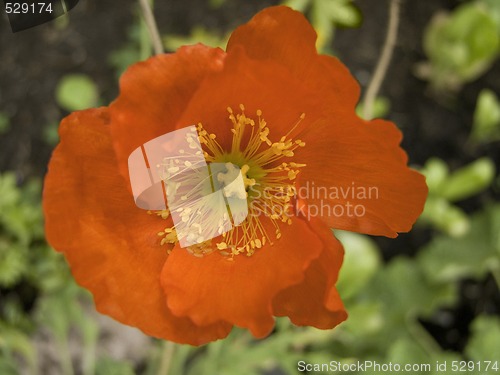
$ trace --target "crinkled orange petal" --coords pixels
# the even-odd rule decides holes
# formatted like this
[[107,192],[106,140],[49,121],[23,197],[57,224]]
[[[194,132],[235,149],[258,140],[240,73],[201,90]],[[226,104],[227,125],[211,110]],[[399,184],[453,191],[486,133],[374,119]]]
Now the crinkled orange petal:
[[[176,247],[165,264],[162,274],[162,284],[165,291],[168,305],[175,315],[190,317],[196,324],[210,324],[221,319],[237,326],[249,329],[253,335],[260,338],[270,333],[274,325],[272,301],[276,294],[282,290],[303,280],[305,271],[313,260],[318,257],[322,249],[322,243],[316,235],[302,219],[295,219],[291,225],[283,225],[282,230],[282,237],[272,245],[266,245],[249,257],[242,255],[236,256],[231,260],[215,252],[200,258],[196,258],[184,249]],[[272,225],[266,225],[266,229],[272,236],[274,233]]]
[[346,319],[347,315],[342,302],[335,287],[344,252],[341,244],[334,236],[330,229],[319,220],[313,218],[311,225],[322,240],[324,245],[320,256],[312,262],[306,272],[304,281],[297,285],[292,286],[280,292],[273,300],[273,311],[276,316],[288,316],[293,323],[300,326],[312,326],[322,329],[328,329],[334,327]]
[[241,47],[251,59],[270,60],[278,63],[286,67],[294,77],[303,81],[305,87],[314,92],[318,92],[324,101],[328,101],[340,111],[352,111],[359,97],[359,86],[347,69],[337,58],[317,54],[315,44],[317,35],[313,28],[303,14],[284,6],[265,8],[255,16],[246,24],[241,26],[234,31],[228,43],[227,51],[230,55],[235,48]]
[[111,132],[119,164],[120,170],[124,176],[128,177],[128,158],[131,152],[144,143],[154,138],[174,130],[178,120],[200,83],[208,73],[221,69],[225,54],[222,50],[199,45],[182,47],[174,54],[168,54],[158,55],[129,67],[120,80],[120,96],[110,105],[111,122]]
[[[179,121],[180,126],[186,126],[193,123],[202,122],[207,131],[216,135],[219,143],[226,150],[231,151],[232,134],[231,129],[232,125],[228,118],[227,106],[231,107],[236,113],[240,112],[239,104],[243,104],[247,115],[256,120],[256,110],[260,110],[270,129],[269,139],[277,141],[290,130],[299,119],[302,113],[306,114],[305,120],[301,124],[301,129],[308,131],[312,126],[313,122],[322,116],[324,103],[321,97],[303,86],[303,82],[292,76],[286,68],[273,61],[262,61],[250,59],[243,48],[235,47],[231,53],[227,55],[222,70],[207,77],[193,96],[190,101]],[[299,155],[293,159],[299,161]]]
[[[333,228],[389,237],[396,237],[398,232],[408,232],[421,213],[427,196],[427,188],[424,176],[408,167],[406,154],[398,145],[401,140],[401,133],[394,124],[382,120],[364,121],[354,116],[337,116],[317,122],[314,130],[303,134],[303,139],[310,147],[305,147],[301,155],[307,167],[302,169],[298,177],[300,186],[299,197],[308,201],[310,216],[319,216]],[[358,206],[357,212],[353,211]]]
[[160,272],[167,258],[165,249],[159,246],[157,233],[166,226],[165,221],[136,207],[123,177],[118,171],[109,130],[109,116],[106,108],[76,112],[62,121],[60,130],[61,142],[53,153],[45,183],[43,204],[46,222],[46,233],[49,243],[57,250],[63,252],[78,283],[93,293],[97,309],[123,323],[137,327],[149,335],[184,343],[201,344],[226,336],[230,330],[230,324],[215,321],[210,325],[200,327],[187,318],[174,317],[167,308],[160,282]]
[[247,23],[237,28],[230,37],[226,50],[229,54],[235,46],[242,46],[251,58],[263,60],[267,59],[280,61],[290,67],[291,71],[299,73],[306,71],[309,65],[317,56],[315,42],[317,37],[316,33],[303,14],[284,6],[268,7],[257,14]]

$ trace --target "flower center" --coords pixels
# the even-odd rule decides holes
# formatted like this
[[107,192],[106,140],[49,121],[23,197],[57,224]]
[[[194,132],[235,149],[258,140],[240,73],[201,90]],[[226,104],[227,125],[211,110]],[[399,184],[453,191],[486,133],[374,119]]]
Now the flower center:
[[[291,129],[277,141],[273,142],[270,138],[270,128],[262,116],[262,110],[257,110],[255,120],[245,114],[244,106],[240,105],[241,113],[235,114],[231,108],[227,108],[232,126],[231,130],[232,136],[230,148],[225,149],[217,142],[215,134],[208,133],[201,123],[197,125],[198,137],[203,148],[203,153],[207,163],[225,163],[226,171],[217,173],[217,180],[228,185],[234,180],[235,173],[241,173],[245,191],[225,189],[225,196],[245,199],[248,206],[248,215],[243,222],[215,239],[215,247],[210,240],[188,248],[193,255],[201,256],[214,250],[231,258],[239,254],[252,255],[256,250],[281,238],[280,225],[290,225],[292,221],[293,198],[296,191],[294,183],[299,170],[306,165],[292,161],[297,148],[304,147],[305,143],[300,140],[293,140],[290,135],[304,118],[305,114],[300,115],[299,119]],[[161,244],[174,244],[178,241],[175,228],[171,226],[158,234],[162,237]],[[169,212],[165,210],[156,214],[167,219]],[[266,220],[271,223],[274,233],[269,233],[270,226],[265,224]]]

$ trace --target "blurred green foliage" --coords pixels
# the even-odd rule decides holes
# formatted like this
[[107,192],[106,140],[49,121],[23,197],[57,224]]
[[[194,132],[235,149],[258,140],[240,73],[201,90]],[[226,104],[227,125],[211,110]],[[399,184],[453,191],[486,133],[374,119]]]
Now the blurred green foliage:
[[478,0],[479,4],[483,4],[492,18],[495,22],[497,27],[497,31],[500,36],[500,3],[496,0]]
[[[380,96],[375,98],[373,105],[373,111],[372,118],[382,118],[388,115],[390,111],[391,106],[390,99]],[[364,105],[361,101],[356,108],[356,112],[359,117],[363,117],[364,109]]]
[[460,238],[454,238],[447,236],[437,236],[419,252],[419,264],[430,279],[437,283],[443,284],[456,281],[462,278],[470,278],[483,279],[489,271],[495,276],[500,275],[500,205],[497,204],[486,208],[481,212],[470,216],[470,229]]
[[7,173],[0,176],[0,223],[2,230],[0,233],[0,286],[12,286],[31,272],[30,265],[31,257],[30,249],[31,245],[43,243],[43,232],[39,193],[40,183],[35,181],[31,181],[22,189],[17,189],[15,175],[11,173]]
[[418,71],[420,76],[429,80],[434,88],[439,91],[458,90],[463,84],[474,80],[490,68],[500,51],[500,21],[498,1],[478,1],[462,4],[450,13],[441,12],[435,15],[426,29],[423,41],[423,45],[429,61],[420,65]]
[[1,112],[0,112],[0,135],[6,133],[10,128],[10,122],[9,118],[5,113]]
[[59,126],[57,123],[53,123],[46,125],[43,129],[42,138],[47,144],[51,146],[55,146],[59,141],[59,136],[58,132]]
[[117,78],[119,78],[124,71],[131,65],[139,61],[144,60],[151,56],[152,50],[152,44],[149,38],[149,32],[145,23],[137,8],[137,15],[138,21],[131,24],[127,32],[128,37],[125,43],[119,48],[110,52],[108,57],[108,61],[115,69]]
[[212,8],[218,8],[222,6],[227,1],[225,0],[209,0],[209,3]]
[[[500,205],[496,203],[467,218],[468,230],[459,239],[444,233],[436,236],[413,258],[397,257],[386,263],[382,262],[380,250],[372,239],[359,234],[336,230],[336,235],[345,246],[345,259],[337,286],[351,318],[331,332],[308,327],[295,327],[286,319],[278,319],[275,333],[265,340],[255,341],[247,331],[235,329],[228,338],[199,349],[188,346],[176,346],[170,366],[173,374],[262,374],[262,371],[279,368],[289,374],[297,373],[297,362],[327,363],[334,359],[346,364],[368,359],[384,363],[432,363],[448,360],[492,360],[500,343],[500,323],[498,318],[479,315],[473,323],[471,338],[463,353],[443,351],[422,325],[420,319],[430,317],[444,307],[453,308],[457,302],[458,283],[465,278],[481,280],[489,273],[500,276]],[[100,331],[94,316],[90,313],[92,304],[88,294],[75,285],[61,256],[49,248],[43,240],[39,182],[33,181],[19,189],[12,174],[6,173],[0,179],[1,234],[2,244],[0,262],[0,290],[9,290],[26,283],[37,289],[38,296],[33,313],[26,313],[15,298],[2,299],[0,307],[0,369],[3,374],[19,374],[19,357],[29,373],[36,373],[38,358],[32,335],[42,329],[48,333],[59,354],[59,364],[63,374],[136,374],[132,363],[114,360],[97,351]],[[454,201],[479,192],[490,182],[488,159],[482,159],[450,174],[445,164],[436,158],[426,165],[429,186],[434,195]],[[149,358],[144,374],[157,374],[164,360],[164,353],[159,346],[156,353]],[[68,348],[76,332],[81,347],[77,363]],[[478,177],[475,184],[464,184],[464,174],[481,175],[478,171],[488,170],[488,178]]]
[[424,210],[420,218],[421,221],[429,223],[438,229],[454,237],[459,237],[465,234],[469,229],[469,219],[465,212],[453,203],[476,195],[491,185],[495,177],[495,165],[493,161],[488,158],[482,158],[451,173],[445,162],[437,158],[431,158],[427,162],[421,172],[425,175],[427,184],[429,189],[429,193]]
[[89,76],[82,74],[69,74],[62,77],[57,86],[56,91],[56,101],[62,108],[70,112],[73,111],[81,110],[97,106],[99,99],[99,95],[97,87],[93,80]]
[[471,140],[476,143],[485,143],[500,140],[500,102],[496,94],[490,90],[484,88],[479,95],[476,107],[471,135]]
[[163,39],[166,49],[170,51],[175,51],[182,46],[187,45],[191,45],[201,43],[207,46],[214,47],[219,47],[225,49],[226,46],[229,39],[230,34],[226,34],[225,36],[221,36],[202,27],[195,26],[192,30],[190,35],[186,36],[172,35],[166,35]]
[[108,57],[108,61],[117,73],[117,77],[120,77],[127,67],[141,60],[141,50],[142,30],[139,23],[133,23],[129,28],[127,33],[128,39],[123,45],[123,46],[111,52]]
[[[99,335],[99,330],[95,317],[88,313],[91,300],[89,293],[76,285],[62,256],[49,247],[44,238],[43,222],[41,206],[41,180],[31,180],[21,187],[17,186],[15,176],[11,173],[3,173],[0,177],[0,374],[41,373],[37,367],[37,350],[34,336],[44,329],[51,339],[46,345],[52,345],[57,349],[59,365],[65,375],[75,373],[69,346],[70,338],[78,337],[80,341],[79,357],[81,374],[87,375],[112,373],[113,368],[119,369],[117,373],[125,374],[123,363],[114,364],[107,357],[97,358],[96,346]],[[27,296],[15,292],[27,288],[34,289],[36,296],[34,311],[25,311],[22,298]]]
[[132,365],[124,361],[119,361],[113,360],[109,358],[105,358],[98,361],[95,374],[98,375],[134,375],[135,373]]

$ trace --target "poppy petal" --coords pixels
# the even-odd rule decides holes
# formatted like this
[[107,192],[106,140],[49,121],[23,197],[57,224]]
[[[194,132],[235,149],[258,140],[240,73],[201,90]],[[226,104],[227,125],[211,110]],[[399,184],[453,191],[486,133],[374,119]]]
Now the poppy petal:
[[206,327],[200,327],[187,318],[179,318],[172,315],[165,303],[159,277],[163,265],[167,258],[166,250],[159,246],[157,232],[165,228],[165,221],[136,207],[123,177],[118,171],[109,130],[109,115],[106,108],[76,112],[62,121],[60,129],[61,142],[53,153],[44,187],[44,211],[46,219],[46,233],[49,243],[56,249],[63,252],[78,283],[93,292],[97,310],[122,322],[139,328],[149,335],[185,343],[200,344],[226,336],[230,330],[230,325],[218,322]]
[[307,89],[320,95],[323,101],[328,101],[340,110],[352,111],[359,98],[360,88],[346,67],[337,58],[317,54],[315,43],[317,36],[315,31],[303,14],[284,6],[269,7],[256,15],[246,24],[241,26],[234,31],[228,43],[227,50],[229,55],[238,47],[243,48],[245,52],[251,59],[264,60],[271,60],[285,66],[295,78],[301,80]]
[[[313,260],[319,256],[323,245],[319,239],[303,220],[297,219],[282,228],[282,237],[272,245],[268,244],[258,250],[251,256],[235,256],[232,260],[217,253],[213,253],[200,258],[195,257],[182,248],[176,247],[165,264],[162,274],[162,284],[166,294],[168,306],[175,315],[188,316],[197,324],[210,324],[220,319],[240,327],[247,328],[257,337],[263,337],[270,333],[274,325],[272,306],[272,300],[279,291],[303,280],[305,270]],[[268,224],[267,233],[275,227]]]
[[317,121],[313,130],[304,134],[304,141],[313,147],[304,147],[301,156],[307,167],[302,169],[299,179],[300,186],[298,190],[300,198],[307,200],[309,216],[319,216],[333,228],[369,234],[396,237],[398,232],[408,232],[422,211],[427,194],[425,178],[419,173],[407,167],[407,156],[398,145],[402,137],[400,132],[395,125],[387,121],[377,120],[366,122],[354,116],[332,116],[329,121]]
[[311,224],[322,240],[324,245],[320,256],[312,262],[306,272],[304,281],[299,284],[290,287],[280,292],[273,300],[273,308],[275,316],[288,316],[295,325],[304,326],[312,326],[322,329],[333,328],[347,318],[342,302],[335,287],[340,267],[342,263],[344,251],[341,243],[336,239],[331,231],[325,224],[313,219]]
[[194,123],[202,122],[206,130],[217,135],[217,140],[223,148],[230,150],[232,137],[231,126],[226,108],[231,107],[234,111],[239,111],[239,105],[244,104],[245,112],[249,117],[256,119],[256,111],[261,109],[263,117],[270,126],[270,139],[277,140],[287,133],[299,119],[302,113],[306,113],[305,119],[301,124],[301,128],[307,128],[322,112],[321,106],[324,105],[319,96],[305,88],[300,80],[292,76],[286,68],[273,61],[264,62],[250,59],[243,48],[235,47],[230,55],[229,53],[224,62],[224,68],[219,72],[212,74],[205,79],[191,99],[179,122],[185,126]]
[[121,173],[128,178],[128,157],[133,150],[152,139],[174,130],[181,114],[189,102],[191,97],[207,74],[221,69],[225,54],[221,49],[211,48],[199,44],[181,48],[174,54],[165,54],[155,56],[145,61],[132,65],[123,75],[120,80],[120,96],[110,105],[111,123],[111,131]]
[[284,6],[268,7],[256,15],[247,23],[237,28],[232,34],[228,42],[227,49],[228,54],[237,46],[243,47],[250,58],[262,60],[275,60],[280,61],[289,66],[291,71],[300,73],[306,70],[311,61],[315,59],[317,55],[315,43],[317,37],[316,33],[303,14]]

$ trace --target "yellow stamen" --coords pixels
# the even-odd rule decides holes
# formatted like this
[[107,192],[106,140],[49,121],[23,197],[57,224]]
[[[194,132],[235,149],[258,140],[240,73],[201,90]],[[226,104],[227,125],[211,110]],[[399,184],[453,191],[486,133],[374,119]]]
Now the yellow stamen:
[[[292,221],[292,200],[296,191],[294,183],[299,172],[306,165],[289,160],[285,162],[280,160],[294,157],[297,149],[305,146],[305,142],[292,139],[291,135],[305,118],[304,112],[289,131],[276,142],[270,139],[270,130],[267,123],[263,118],[261,109],[256,111],[256,121],[245,114],[245,106],[239,105],[241,113],[236,114],[231,107],[227,108],[232,126],[232,138],[230,150],[226,150],[217,142],[215,134],[208,133],[200,122],[197,126],[198,137],[203,148],[203,154],[206,162],[226,162],[227,172],[218,174],[216,179],[220,182],[232,181],[236,170],[233,164],[240,166],[239,172],[242,175],[246,192],[246,197],[248,206],[248,216],[241,224],[222,234],[222,236],[214,240],[214,246],[208,241],[189,247],[188,251],[196,256],[201,256],[215,250],[231,259],[236,255],[243,254],[250,256],[258,249],[262,248],[267,244],[273,245],[273,240],[279,240],[282,235],[279,225],[290,225]],[[162,237],[161,244],[175,244],[178,238],[173,226],[158,234]],[[264,220],[269,220],[274,228],[274,239],[266,230],[263,224]],[[166,166],[168,172],[175,174],[178,162]],[[169,214],[161,211],[158,215],[165,219]],[[226,191],[226,195],[241,194],[241,192]],[[192,166],[184,163],[187,168]]]

